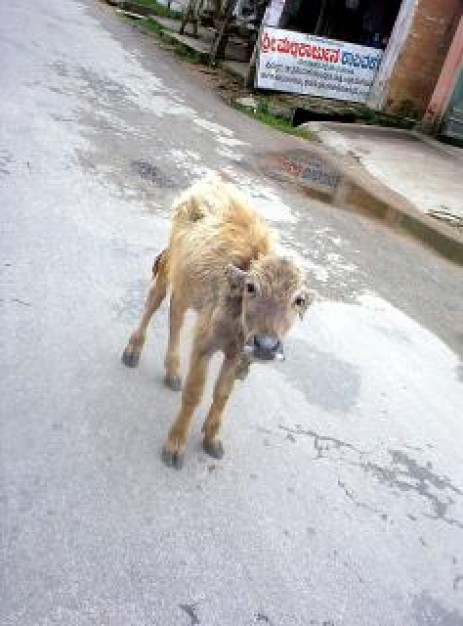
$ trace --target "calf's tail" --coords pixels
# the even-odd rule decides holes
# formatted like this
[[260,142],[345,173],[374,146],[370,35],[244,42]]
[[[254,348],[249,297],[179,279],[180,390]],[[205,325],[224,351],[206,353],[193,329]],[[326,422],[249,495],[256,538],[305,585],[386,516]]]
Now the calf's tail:
[[152,269],[152,276],[153,280],[160,272],[167,276],[168,256],[168,249],[164,249],[159,255],[157,255],[154,261]]

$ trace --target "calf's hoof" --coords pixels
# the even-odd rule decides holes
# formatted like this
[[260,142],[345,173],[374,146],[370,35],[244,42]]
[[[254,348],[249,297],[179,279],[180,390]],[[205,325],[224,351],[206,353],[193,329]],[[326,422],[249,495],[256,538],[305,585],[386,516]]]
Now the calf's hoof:
[[166,374],[164,381],[166,386],[171,390],[175,392],[177,392],[181,390],[182,386],[182,382],[180,377],[178,376],[167,376]]
[[123,353],[121,359],[122,363],[127,367],[134,368],[138,366],[140,357],[140,352],[136,351],[129,343]]
[[184,460],[185,444],[181,444],[177,440],[172,441],[168,439],[164,445],[162,451],[162,459],[165,465],[177,469],[181,469],[183,465]]
[[212,457],[219,460],[223,457],[224,453],[224,448],[222,442],[218,439],[213,440],[209,440],[203,439],[203,448],[206,453]]

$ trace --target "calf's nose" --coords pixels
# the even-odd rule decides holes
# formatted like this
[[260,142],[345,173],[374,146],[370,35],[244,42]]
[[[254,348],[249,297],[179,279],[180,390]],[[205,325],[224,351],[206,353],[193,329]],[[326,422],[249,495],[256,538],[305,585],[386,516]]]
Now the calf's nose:
[[256,357],[263,360],[271,360],[275,358],[277,354],[281,351],[281,344],[278,338],[274,336],[266,334],[258,334],[254,336],[254,352]]

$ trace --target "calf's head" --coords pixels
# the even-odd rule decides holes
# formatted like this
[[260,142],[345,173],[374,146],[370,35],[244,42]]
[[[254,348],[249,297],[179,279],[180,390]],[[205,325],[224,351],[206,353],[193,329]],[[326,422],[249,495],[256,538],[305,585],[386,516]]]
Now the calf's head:
[[267,361],[284,358],[282,340],[299,314],[301,319],[313,299],[313,295],[307,287],[304,275],[292,260],[277,256],[265,256],[252,262],[250,270],[244,271],[232,265],[228,266],[226,272],[230,289],[242,299],[241,314],[242,327],[246,342],[245,350],[251,358],[261,361]]

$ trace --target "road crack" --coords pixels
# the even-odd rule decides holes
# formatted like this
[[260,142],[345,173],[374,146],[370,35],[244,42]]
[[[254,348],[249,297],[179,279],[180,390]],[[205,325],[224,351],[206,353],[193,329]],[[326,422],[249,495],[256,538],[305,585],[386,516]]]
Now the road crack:
[[[361,450],[353,444],[332,436],[322,435],[310,429],[303,429],[298,425],[291,427],[279,425],[280,429],[295,437],[302,436],[311,438],[316,455],[314,460],[323,459],[340,461],[347,465],[359,468],[368,476],[372,477],[379,483],[396,492],[413,493],[426,503],[431,513],[424,512],[423,516],[432,519],[439,520],[463,530],[463,522],[449,514],[450,508],[456,504],[457,498],[463,497],[463,490],[453,484],[448,476],[441,476],[435,473],[430,462],[421,463],[411,457],[405,451],[394,449],[387,449],[390,459],[389,465],[382,465],[366,458],[367,452]],[[387,520],[388,516],[373,506],[359,500],[352,489],[338,477],[338,485],[344,492],[345,496],[358,507],[378,514],[383,520]]]

